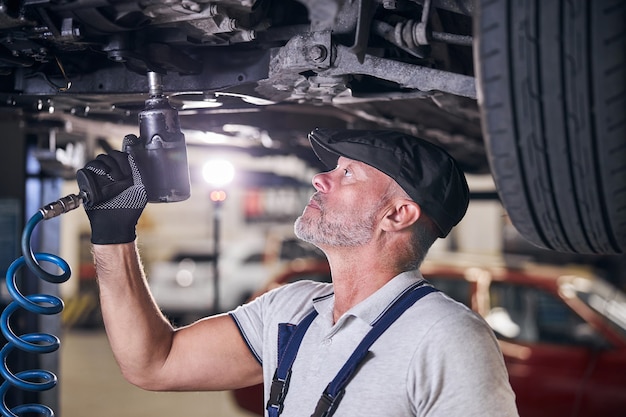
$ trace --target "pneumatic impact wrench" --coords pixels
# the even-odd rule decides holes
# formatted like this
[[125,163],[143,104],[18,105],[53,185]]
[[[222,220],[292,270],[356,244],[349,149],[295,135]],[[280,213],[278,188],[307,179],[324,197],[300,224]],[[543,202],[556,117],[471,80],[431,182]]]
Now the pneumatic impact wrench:
[[146,100],[144,110],[139,113],[139,124],[140,136],[128,135],[124,138],[123,150],[132,155],[136,162],[146,188],[148,202],[154,203],[183,201],[190,197],[190,182],[184,134],[180,131],[180,124],[177,110],[172,107],[164,95],[160,75],[153,72],[148,73],[150,89],[150,97]]
[[[149,85],[149,97],[145,102],[145,108],[139,114],[139,137],[131,134],[126,136],[123,141],[122,150],[133,156],[145,185],[148,201],[152,203],[167,202],[174,202],[186,200],[190,195],[190,182],[185,141],[184,135],[181,131],[177,110],[173,108],[163,93],[163,88],[160,75],[150,71],[148,75]],[[89,177],[80,169],[77,173],[77,180],[80,191],[78,198],[84,199],[83,204],[94,205],[104,201],[98,189],[90,183]]]

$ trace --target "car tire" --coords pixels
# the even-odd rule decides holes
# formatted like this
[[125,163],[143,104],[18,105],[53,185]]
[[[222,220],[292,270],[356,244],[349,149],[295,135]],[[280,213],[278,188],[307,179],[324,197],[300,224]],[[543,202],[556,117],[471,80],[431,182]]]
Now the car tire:
[[478,96],[488,157],[500,198],[512,223],[521,235],[535,245],[560,252],[598,254],[624,254],[626,247],[626,33],[626,0],[578,0],[570,2],[537,0],[480,0],[475,14],[474,29],[475,43],[474,52]]

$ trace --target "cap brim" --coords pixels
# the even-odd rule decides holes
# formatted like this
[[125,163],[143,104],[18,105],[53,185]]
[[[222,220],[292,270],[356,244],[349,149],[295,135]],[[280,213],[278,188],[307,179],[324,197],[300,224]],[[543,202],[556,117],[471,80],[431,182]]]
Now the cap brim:
[[309,139],[314,152],[318,158],[327,168],[332,170],[337,167],[338,159],[340,155],[326,146],[327,141],[328,143],[328,138],[322,136],[323,134],[318,128],[309,134]]

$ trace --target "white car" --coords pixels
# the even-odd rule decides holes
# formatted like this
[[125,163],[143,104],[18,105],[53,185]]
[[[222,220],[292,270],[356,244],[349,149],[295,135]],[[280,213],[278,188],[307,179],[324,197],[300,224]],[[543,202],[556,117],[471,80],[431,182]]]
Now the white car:
[[171,261],[154,263],[149,271],[149,286],[158,305],[167,316],[177,324],[184,324],[212,313],[229,311],[244,302],[288,263],[301,258],[314,258],[322,256],[318,250],[311,246],[294,238],[281,241],[279,252],[270,252],[266,240],[247,240],[228,246],[221,251],[218,261],[218,303],[216,307],[214,300],[215,288],[214,257],[212,253],[200,252],[179,252]]

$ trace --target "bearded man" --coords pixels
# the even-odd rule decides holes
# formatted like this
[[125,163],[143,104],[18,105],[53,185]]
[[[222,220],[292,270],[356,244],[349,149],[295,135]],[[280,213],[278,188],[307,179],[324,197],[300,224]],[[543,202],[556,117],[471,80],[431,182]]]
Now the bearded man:
[[[332,170],[315,175],[312,181],[316,191],[295,224],[296,236],[319,247],[325,253],[331,268],[332,284],[301,281],[277,288],[226,314],[208,317],[183,328],[173,328],[157,307],[149,292],[135,243],[135,226],[143,206],[124,207],[124,201],[138,201],[112,195],[109,204],[86,208],[92,227],[92,242],[100,290],[102,311],[109,340],[122,372],[129,381],[147,390],[228,390],[264,382],[267,417],[332,417],[384,417],[517,416],[515,399],[494,333],[479,316],[434,288],[420,275],[419,267],[435,239],[446,237],[465,214],[470,195],[464,175],[446,151],[424,140],[396,132],[316,129],[308,136],[318,157]],[[141,195],[142,183],[130,156],[115,152],[85,166],[95,182],[105,185],[120,178],[120,172],[134,173],[134,193]]]

